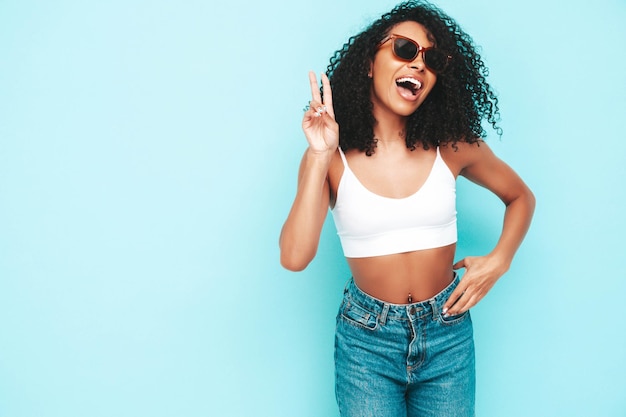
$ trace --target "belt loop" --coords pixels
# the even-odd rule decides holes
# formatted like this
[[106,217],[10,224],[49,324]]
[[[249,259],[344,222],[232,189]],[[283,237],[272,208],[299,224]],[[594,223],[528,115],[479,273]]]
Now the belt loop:
[[430,301],[430,303],[432,311],[432,319],[436,321],[439,314],[439,309],[437,305],[437,299],[435,298]]
[[379,318],[380,324],[384,326],[385,325],[389,310],[390,306],[386,302],[383,306],[383,309],[381,313]]

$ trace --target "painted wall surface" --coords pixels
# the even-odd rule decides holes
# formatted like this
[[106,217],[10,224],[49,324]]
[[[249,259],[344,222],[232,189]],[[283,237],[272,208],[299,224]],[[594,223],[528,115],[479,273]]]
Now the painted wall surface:
[[[323,71],[333,51],[372,20],[396,4],[388,0],[255,1],[229,2],[147,0],[79,1],[4,0],[0,2],[0,417],[248,416],[297,417],[337,416],[333,383],[333,338],[336,310],[348,272],[331,220],[326,223],[317,257],[306,271],[292,274],[279,266],[277,238],[294,196],[298,163],[306,144],[300,129],[302,109],[309,99],[307,70]],[[510,2],[442,0],[437,4],[458,20],[480,46],[501,104],[503,138],[491,134],[488,144],[528,182],[538,199],[535,221],[509,273],[473,311],[477,349],[477,412],[479,416],[626,417],[626,330],[623,320],[626,187],[626,85],[624,53],[626,2],[619,0],[580,1],[536,0]],[[498,236],[504,207],[495,197],[467,181],[459,180],[459,257],[489,252]]]

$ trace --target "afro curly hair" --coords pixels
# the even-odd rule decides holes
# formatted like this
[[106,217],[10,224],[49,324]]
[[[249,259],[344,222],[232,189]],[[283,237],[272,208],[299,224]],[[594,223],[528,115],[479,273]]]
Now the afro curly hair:
[[438,74],[437,83],[421,106],[406,119],[406,146],[413,150],[420,144],[424,149],[449,144],[454,146],[458,141],[472,143],[481,141],[487,135],[481,120],[486,119],[500,136],[503,132],[497,124],[500,118],[497,96],[486,81],[489,71],[478,53],[471,37],[461,29],[454,20],[437,7],[423,0],[411,0],[399,4],[359,34],[352,37],[331,58],[326,72],[331,82],[335,115],[340,128],[340,145],[343,150],[357,149],[371,156],[375,151],[377,141],[373,132],[376,121],[372,113],[371,82],[368,73],[381,41],[387,36],[395,25],[405,21],[414,21],[424,26],[437,47],[449,53],[453,57],[444,72]]

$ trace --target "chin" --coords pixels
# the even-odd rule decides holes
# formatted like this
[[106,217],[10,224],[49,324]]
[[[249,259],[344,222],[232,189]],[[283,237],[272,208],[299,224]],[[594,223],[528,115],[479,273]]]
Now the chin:
[[421,106],[419,105],[415,106],[411,106],[410,108],[406,108],[398,109],[396,112],[399,116],[408,117],[415,113],[419,108]]

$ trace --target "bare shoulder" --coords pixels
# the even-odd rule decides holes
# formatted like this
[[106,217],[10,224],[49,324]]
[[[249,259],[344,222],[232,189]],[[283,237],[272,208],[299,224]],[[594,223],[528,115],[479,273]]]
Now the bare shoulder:
[[440,153],[443,159],[455,176],[463,175],[464,170],[478,163],[487,161],[491,158],[495,158],[495,156],[487,144],[482,140],[472,143],[462,142],[458,142],[454,144],[446,144],[440,146]]
[[520,196],[531,196],[531,192],[523,181],[511,167],[495,155],[488,145],[483,140],[472,144],[459,142],[455,145],[440,147],[440,152],[444,160],[455,174],[460,175],[475,183],[488,189],[494,193],[504,202],[508,204]]

